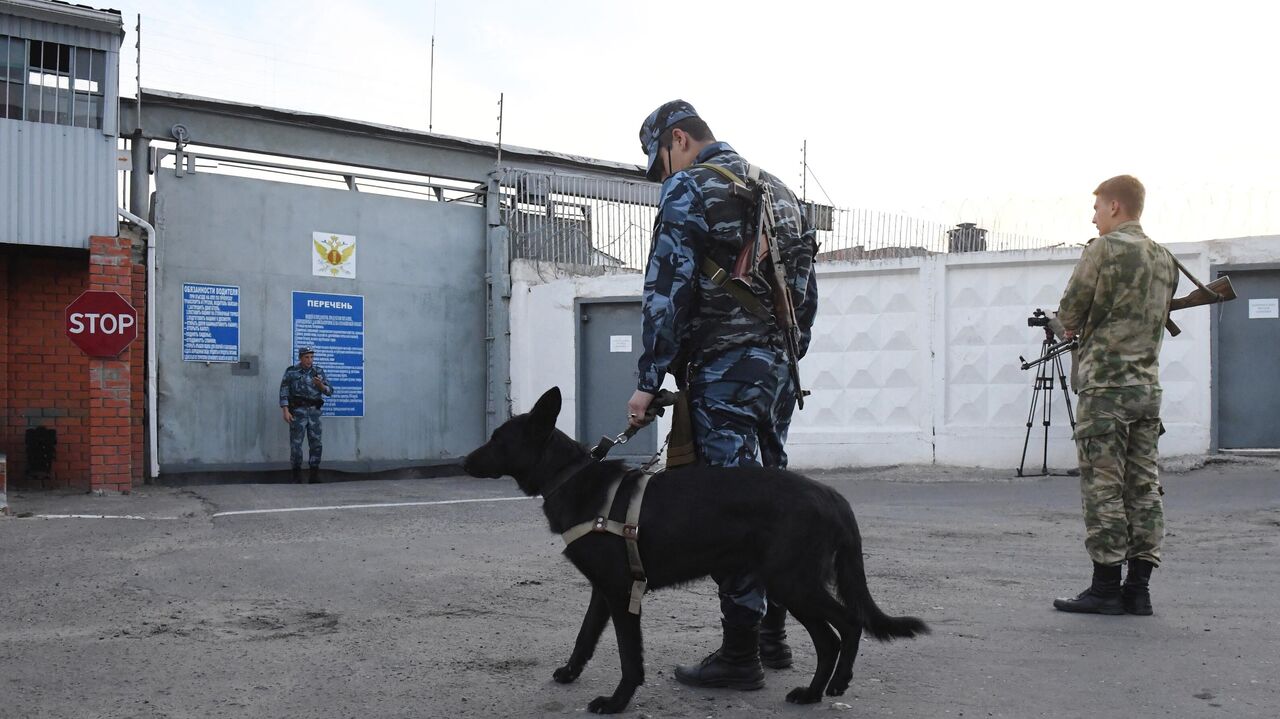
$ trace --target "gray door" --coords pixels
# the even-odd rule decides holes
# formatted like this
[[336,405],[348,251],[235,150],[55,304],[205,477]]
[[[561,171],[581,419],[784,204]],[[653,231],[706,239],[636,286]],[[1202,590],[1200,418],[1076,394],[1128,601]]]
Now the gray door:
[[1216,374],[1217,446],[1222,449],[1280,449],[1280,320],[1277,316],[1280,302],[1280,268],[1252,269],[1231,267],[1218,269],[1214,277],[1229,274],[1238,299],[1212,310],[1217,324]]
[[[626,428],[626,404],[635,390],[638,377],[637,364],[640,353],[641,303],[633,300],[609,300],[601,301],[581,300],[578,304],[579,329],[578,334],[578,439],[592,447],[602,435],[615,436]],[[615,447],[609,454],[610,459],[626,459],[633,462],[649,458],[657,450],[657,431],[651,424],[626,444]]]

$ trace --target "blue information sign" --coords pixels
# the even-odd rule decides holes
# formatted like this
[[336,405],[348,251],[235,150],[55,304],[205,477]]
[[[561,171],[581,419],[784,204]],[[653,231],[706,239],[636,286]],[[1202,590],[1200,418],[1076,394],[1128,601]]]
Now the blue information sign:
[[321,366],[334,390],[332,397],[326,398],[322,412],[324,416],[364,417],[364,296],[305,292],[295,291],[293,295],[293,352],[303,345],[315,349],[315,364]]
[[183,283],[183,360],[199,362],[239,362],[240,346],[240,288],[235,286],[189,283]]

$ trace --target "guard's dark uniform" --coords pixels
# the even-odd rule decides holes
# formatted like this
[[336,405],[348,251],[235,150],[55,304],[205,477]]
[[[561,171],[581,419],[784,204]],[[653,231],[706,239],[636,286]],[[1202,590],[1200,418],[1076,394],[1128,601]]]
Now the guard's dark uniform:
[[[784,444],[796,398],[790,382],[782,334],[775,323],[759,317],[701,270],[706,257],[722,268],[730,269],[756,228],[748,227],[753,203],[732,191],[735,183],[718,170],[697,165],[716,165],[743,179],[748,176],[749,163],[724,142],[713,142],[698,154],[694,166],[669,176],[663,184],[644,285],[642,344],[637,389],[656,394],[668,372],[685,372],[677,381],[688,393],[695,445],[701,462],[713,466],[786,466]],[[817,305],[816,281],[812,268],[817,239],[795,195],[776,177],[762,172],[759,180],[772,187],[776,235],[801,333],[801,351],[807,348]],[[717,577],[726,625],[751,626],[758,624],[766,609],[763,590],[749,576]],[[689,104],[677,100],[660,107],[644,121],[639,138],[649,158],[651,178],[658,160],[658,138],[675,123],[697,114]],[[757,280],[751,291],[770,315],[774,312],[773,294],[767,283]]]
[[[290,461],[292,470],[300,470],[302,462],[302,445],[304,433],[309,446],[308,464],[313,471],[320,465],[323,447],[321,412],[324,397],[333,395],[333,390],[322,368],[314,364],[309,369],[297,364],[286,369],[280,385],[279,402],[281,407],[288,407],[293,419],[290,425]],[[299,350],[299,359],[305,354],[313,354],[309,348],[304,347]],[[312,380],[317,376],[324,388],[316,388]]]

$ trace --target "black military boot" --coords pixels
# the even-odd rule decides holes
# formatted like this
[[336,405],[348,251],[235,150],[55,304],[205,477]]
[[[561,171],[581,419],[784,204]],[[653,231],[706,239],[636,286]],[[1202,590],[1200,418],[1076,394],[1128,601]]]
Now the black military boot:
[[723,634],[723,645],[698,664],[675,667],[675,676],[678,681],[689,686],[729,688],[741,690],[758,690],[764,687],[764,674],[759,655],[759,627],[744,627],[730,625],[722,620]]
[[1074,598],[1059,598],[1054,600],[1053,604],[1055,608],[1062,611],[1080,613],[1092,613],[1110,615],[1119,615],[1125,612],[1121,597],[1121,565],[1107,566],[1094,563],[1092,585]]
[[307,483],[319,483],[320,481],[318,471],[319,473],[318,466],[310,466],[309,469]]
[[792,666],[793,661],[792,652],[786,641],[785,625],[787,613],[785,608],[774,602],[770,601],[768,610],[761,622],[759,633],[759,653],[761,662],[764,666],[775,669],[784,669]]
[[1128,570],[1122,590],[1122,601],[1125,612],[1132,615],[1149,616],[1153,614],[1149,591],[1149,581],[1152,570],[1156,567],[1153,563],[1140,559],[1129,559]]
[[303,481],[301,472],[301,468],[296,466],[291,468],[291,481],[294,483],[302,483]]

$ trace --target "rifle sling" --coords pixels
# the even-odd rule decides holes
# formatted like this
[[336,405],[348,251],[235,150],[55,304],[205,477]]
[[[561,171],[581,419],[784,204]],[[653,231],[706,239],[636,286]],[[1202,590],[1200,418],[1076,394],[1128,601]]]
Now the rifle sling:
[[773,323],[774,318],[751,292],[740,284],[732,281],[731,274],[708,257],[704,257],[700,264],[700,268],[705,277],[714,285],[727,291],[750,313],[764,322]]
[[[727,291],[749,312],[760,320],[772,324],[776,323],[775,319],[749,289],[737,283],[732,282],[731,274],[708,257],[704,257],[700,264],[700,268],[705,277],[714,285]],[[734,185],[746,189],[750,188],[747,182],[728,169],[721,166],[708,163],[698,163],[692,167],[708,169],[718,173]],[[759,171],[755,166],[749,165],[748,176],[758,181]]]

